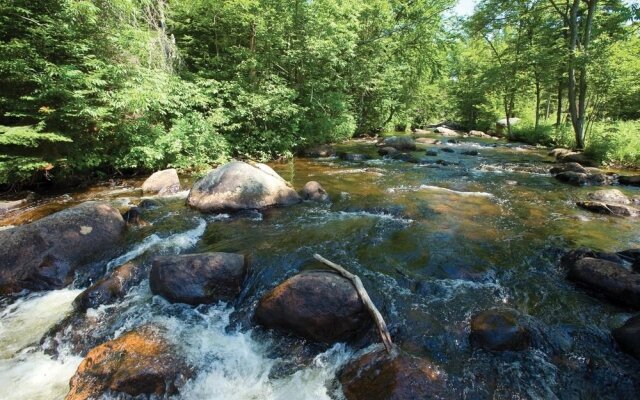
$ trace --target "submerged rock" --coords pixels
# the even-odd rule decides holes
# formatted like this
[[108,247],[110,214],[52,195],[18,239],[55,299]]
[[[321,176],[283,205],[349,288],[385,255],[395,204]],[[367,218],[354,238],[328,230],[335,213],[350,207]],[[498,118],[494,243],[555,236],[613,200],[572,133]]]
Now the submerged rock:
[[515,310],[505,309],[493,309],[478,313],[471,318],[471,328],[470,341],[472,345],[492,351],[520,351],[525,350],[530,347],[531,337],[530,332],[523,326],[519,320],[519,315]]
[[429,138],[418,138],[414,141],[417,143],[421,144],[436,145],[441,143],[441,141],[437,139]]
[[260,300],[255,313],[255,318],[257,322],[269,328],[273,328],[289,331],[302,337],[326,343],[332,343],[350,340],[368,328],[371,323],[371,317],[359,297],[357,292],[350,281],[343,277],[327,271],[308,271],[296,275],[282,283],[269,292]]
[[460,153],[463,155],[474,156],[478,156],[479,154],[480,153],[476,150],[467,150]]
[[382,156],[394,155],[400,153],[400,151],[393,147],[387,146],[386,146],[378,149],[378,154]]
[[330,145],[326,144],[322,144],[317,146],[311,147],[304,150],[303,153],[306,157],[318,158],[319,157],[330,157],[335,155],[335,149]]
[[77,310],[85,311],[90,308],[96,308],[101,305],[110,304],[123,297],[129,289],[140,282],[142,278],[142,270],[139,265],[129,262],[118,267],[107,277],[100,280],[81,293],[73,302],[74,308]]
[[416,149],[416,144],[414,140],[410,137],[406,136],[394,136],[392,137],[388,137],[383,140],[382,145],[386,147],[391,147],[403,151],[412,151]]
[[365,161],[370,159],[371,157],[365,154],[355,153],[350,153],[340,152],[339,154],[338,152],[338,157],[342,160],[346,161],[359,162]]
[[53,214],[31,223],[0,232],[0,294],[17,292],[23,289],[38,290],[59,289],[71,283],[75,271],[104,251],[113,247],[118,243],[126,225],[119,212],[108,204],[97,202],[87,202]]
[[163,195],[177,193],[180,189],[180,181],[176,169],[167,169],[153,173],[149,178],[148,177],[142,185],[142,189],[145,194],[154,194]]
[[441,372],[429,361],[411,356],[405,353],[401,353],[394,355],[387,354],[386,350],[382,349],[365,354],[347,364],[339,374],[339,379],[347,400],[402,400],[425,399],[441,399],[448,398],[445,391],[446,385],[445,375]]
[[638,359],[640,359],[640,315],[637,315],[629,319],[620,327],[613,330],[612,334],[615,340],[623,351],[624,351]]
[[154,209],[159,207],[162,206],[162,203],[154,199],[144,199],[139,202],[139,203],[137,207],[141,209]]
[[153,259],[149,277],[149,283],[152,292],[163,297],[171,302],[185,303],[195,305],[213,303],[222,300],[232,300],[240,293],[244,279],[247,273],[247,268],[244,256],[238,254],[213,252],[209,253],[169,256],[159,256]]
[[175,350],[162,335],[159,328],[147,325],[125,334],[116,339],[107,342],[92,349],[81,363],[70,382],[70,390],[64,400],[81,400],[98,398],[107,392],[125,393],[132,396],[145,395],[155,395],[160,396],[176,394],[180,386],[192,375],[192,371],[185,361],[177,356]]
[[426,156],[438,156],[438,152],[434,150],[427,150],[425,153]]
[[452,153],[456,152],[454,150],[448,147],[444,147],[440,149],[443,152]]
[[234,161],[217,168],[195,183],[188,196],[187,201],[188,205],[201,211],[210,212],[238,211],[245,209],[259,209],[271,206],[290,205],[302,201],[297,193],[273,169],[263,164],[250,164],[239,161]]
[[589,257],[583,257],[574,262],[566,261],[565,265],[569,268],[567,278],[588,289],[599,295],[606,297],[614,302],[627,305],[636,308],[640,308],[640,274],[634,273],[624,268],[621,264],[607,260]]
[[306,183],[302,190],[301,197],[302,195],[303,200],[307,200],[321,202],[329,202],[330,200],[329,195],[319,182],[315,181],[311,181]]

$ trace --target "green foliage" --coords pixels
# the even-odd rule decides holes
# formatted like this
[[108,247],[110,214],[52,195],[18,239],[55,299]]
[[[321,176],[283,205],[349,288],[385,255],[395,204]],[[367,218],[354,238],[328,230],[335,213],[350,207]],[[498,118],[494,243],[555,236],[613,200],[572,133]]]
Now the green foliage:
[[630,121],[626,122],[621,122],[609,123],[603,122],[594,124],[587,136],[587,147],[585,151],[588,155],[601,162],[617,165],[637,167],[640,163],[640,121]]

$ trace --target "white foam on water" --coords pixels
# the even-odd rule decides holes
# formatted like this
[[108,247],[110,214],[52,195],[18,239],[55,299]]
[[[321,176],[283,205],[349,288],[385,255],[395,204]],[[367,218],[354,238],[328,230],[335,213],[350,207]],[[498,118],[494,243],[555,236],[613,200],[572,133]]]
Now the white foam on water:
[[69,380],[74,373],[82,358],[74,356],[60,355],[56,360],[40,351],[24,348],[39,341],[45,333],[72,310],[72,302],[81,291],[76,289],[63,289],[46,293],[26,296],[5,308],[0,315],[0,386],[3,400],[38,400],[61,399],[66,395],[69,389]]
[[493,194],[485,192],[466,192],[453,190],[436,186],[426,185],[421,185],[419,189],[441,192],[455,195],[465,197],[467,196],[472,197],[483,197],[492,198],[496,197]]
[[163,250],[171,250],[177,253],[188,248],[195,246],[206,230],[207,223],[204,219],[199,218],[198,226],[193,229],[183,232],[174,234],[164,239],[156,234],[150,235],[128,252],[110,261],[107,265],[107,269],[111,269],[134,259],[148,251],[149,249],[158,247]]
[[11,359],[0,360],[0,385],[3,393],[2,400],[42,400],[63,399],[69,390],[69,382],[83,358],[75,356],[61,356],[56,360],[41,351],[21,354]]
[[329,387],[337,371],[350,357],[351,353],[344,344],[338,344],[316,357],[310,365],[301,368],[292,374],[276,378],[270,378],[271,373],[280,360],[272,358],[268,355],[271,344],[268,340],[256,340],[251,331],[229,330],[229,320],[233,309],[221,304],[200,315],[200,321],[187,323],[181,318],[159,317],[154,321],[167,327],[170,337],[199,372],[197,376],[186,384],[180,391],[179,399],[242,400],[254,399],[267,400],[306,400],[310,399],[327,400],[336,398]]
[[0,359],[9,358],[25,347],[40,340],[45,333],[68,314],[72,311],[72,302],[82,290],[76,289],[62,289],[48,292],[44,294],[33,294],[18,300],[4,309],[0,314]]

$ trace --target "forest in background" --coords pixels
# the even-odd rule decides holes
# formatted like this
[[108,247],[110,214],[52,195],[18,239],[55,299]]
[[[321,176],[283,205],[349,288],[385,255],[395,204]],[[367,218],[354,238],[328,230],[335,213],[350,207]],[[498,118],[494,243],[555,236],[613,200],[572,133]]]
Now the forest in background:
[[67,183],[169,167],[198,172],[234,157],[263,160],[291,157],[296,151],[315,144],[340,141],[352,137],[420,127],[445,120],[454,121],[467,129],[491,129],[497,120],[509,116],[521,118],[520,124],[508,127],[509,137],[534,143],[581,148],[600,161],[629,166],[640,166],[640,13],[637,5],[617,0],[556,0],[522,1],[482,0],[471,17],[460,19],[449,14],[455,0],[6,0],[0,0],[0,185],[31,184],[46,181]]

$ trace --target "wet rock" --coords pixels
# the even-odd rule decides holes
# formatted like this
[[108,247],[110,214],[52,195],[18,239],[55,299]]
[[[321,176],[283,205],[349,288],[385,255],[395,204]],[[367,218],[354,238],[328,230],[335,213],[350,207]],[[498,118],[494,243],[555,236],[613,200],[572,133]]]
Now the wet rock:
[[122,215],[123,219],[128,225],[135,226],[147,226],[150,224],[142,218],[142,214],[140,208],[136,207],[132,207]]
[[153,199],[144,199],[142,200],[141,200],[137,207],[141,209],[154,209],[159,207],[163,204],[158,201]]
[[640,186],[640,176],[619,176],[618,178],[618,182],[623,185],[627,185]]
[[0,201],[0,216],[7,213],[21,208],[27,205],[35,199],[35,193],[29,193],[26,197],[21,199],[15,200]]
[[139,283],[143,277],[142,270],[138,265],[132,262],[129,262],[118,267],[107,277],[100,280],[85,290],[74,300],[73,305],[76,310],[85,311],[90,308],[96,308],[99,306],[113,303],[124,296],[128,291],[132,287]]
[[450,139],[446,141],[448,142],[446,143],[457,144],[463,143],[458,139]]
[[413,129],[413,134],[417,136],[428,135],[434,134],[433,133],[433,132],[422,129]]
[[599,190],[595,192],[587,194],[589,200],[607,203],[631,204],[630,199],[623,193],[617,189],[609,189],[605,190]]
[[555,175],[556,179],[562,182],[578,186],[592,186],[605,185],[610,183],[610,179],[606,175],[600,174],[582,173],[576,172],[569,171],[565,172],[562,172]]
[[478,156],[479,154],[480,153],[476,150],[466,150],[461,152],[462,155],[473,156]]
[[365,354],[346,365],[339,374],[339,379],[347,400],[402,400],[425,399],[441,399],[448,398],[445,391],[446,385],[445,375],[436,368],[431,362],[403,353],[395,355],[388,355],[386,351],[382,349]]
[[561,266],[566,269],[570,268],[579,260],[585,258],[594,258],[608,261],[620,264],[624,261],[618,254],[612,253],[607,253],[595,251],[585,247],[582,247],[575,250],[570,251],[561,257]]
[[511,186],[517,186],[518,184],[518,182],[514,180],[506,180],[505,183],[506,185]]
[[584,257],[579,259],[571,265],[569,267],[567,278],[586,288],[615,302],[627,305],[636,308],[640,308],[640,274],[634,273],[626,269],[617,263],[606,260],[588,257]]
[[92,349],[85,358],[70,381],[70,390],[64,400],[82,400],[100,397],[107,392],[125,393],[132,396],[145,395],[154,395],[161,396],[177,394],[180,386],[192,375],[192,371],[185,361],[177,356],[175,350],[163,336],[159,328],[147,325],[125,334],[116,339],[107,342]]
[[348,153],[340,152],[342,153],[338,153],[338,157],[342,160],[346,161],[359,162],[365,161],[370,159],[369,155],[357,153]]
[[213,303],[222,300],[226,301],[234,299],[240,292],[245,277],[247,273],[247,268],[244,257],[239,254],[212,252],[208,253],[172,256],[158,256],[153,259],[149,277],[149,282],[151,290],[154,294],[159,295],[172,302],[184,303],[193,305]]
[[427,150],[425,153],[426,156],[438,156],[438,152],[434,150]]
[[378,154],[380,154],[382,156],[391,156],[400,153],[400,151],[393,147],[386,146],[378,149]]
[[584,166],[596,167],[598,164],[594,161],[590,159],[583,153],[573,152],[574,153],[565,154],[557,157],[558,161],[565,163],[568,162],[575,162],[580,164]]
[[108,204],[97,202],[87,202],[53,214],[31,223],[0,232],[0,294],[17,292],[23,289],[38,290],[48,290],[61,288],[71,283],[75,271],[83,267],[95,257],[118,244],[124,230],[125,223],[119,212]]
[[311,147],[304,150],[303,153],[306,157],[318,158],[319,157],[330,157],[335,155],[335,149],[330,145],[326,144],[322,144],[317,146]]
[[448,147],[444,147],[440,149],[443,152],[452,153],[456,152],[454,150]]
[[440,140],[431,138],[417,138],[415,141],[415,142],[420,144],[435,145],[439,144],[442,142]]
[[471,318],[471,328],[470,341],[473,346],[480,347],[492,351],[520,351],[525,350],[530,346],[531,336],[528,330],[520,323],[518,312],[508,309],[493,309],[478,313]]
[[637,315],[629,319],[620,327],[613,330],[612,334],[615,340],[622,350],[640,360],[640,315]]
[[388,137],[383,140],[382,145],[386,147],[392,147],[398,150],[405,151],[412,151],[416,149],[416,143],[411,137],[407,136],[395,136],[393,137]]
[[420,163],[420,160],[414,156],[410,154],[404,153],[397,153],[389,157],[395,160],[407,162],[416,164]]
[[636,217],[640,216],[640,208],[629,205],[617,203],[608,203],[597,201],[580,201],[576,203],[579,207],[592,212],[623,217]]
[[297,193],[273,169],[263,164],[250,164],[239,161],[234,161],[217,168],[195,183],[188,196],[187,201],[188,205],[201,211],[210,212],[238,211],[245,209],[259,209],[271,206],[281,206],[294,204],[302,201]]
[[572,163],[567,163],[562,165],[551,168],[549,172],[553,175],[554,175],[565,172],[573,172],[586,174],[588,173],[587,169],[578,163],[570,162]]
[[325,189],[317,181],[311,181],[306,183],[302,190],[301,196],[304,200],[308,200],[320,202],[329,202],[330,200],[329,196]]
[[142,185],[142,189],[145,194],[154,194],[163,195],[177,193],[180,189],[180,182],[176,169],[168,169],[153,173]]
[[434,132],[443,136],[448,137],[457,137],[461,136],[459,133],[453,130],[443,126],[435,128]]
[[255,312],[255,320],[266,327],[289,331],[302,337],[326,343],[332,343],[350,340],[368,328],[371,324],[371,318],[350,281],[343,277],[327,271],[308,271],[296,275],[282,283],[262,297]]

